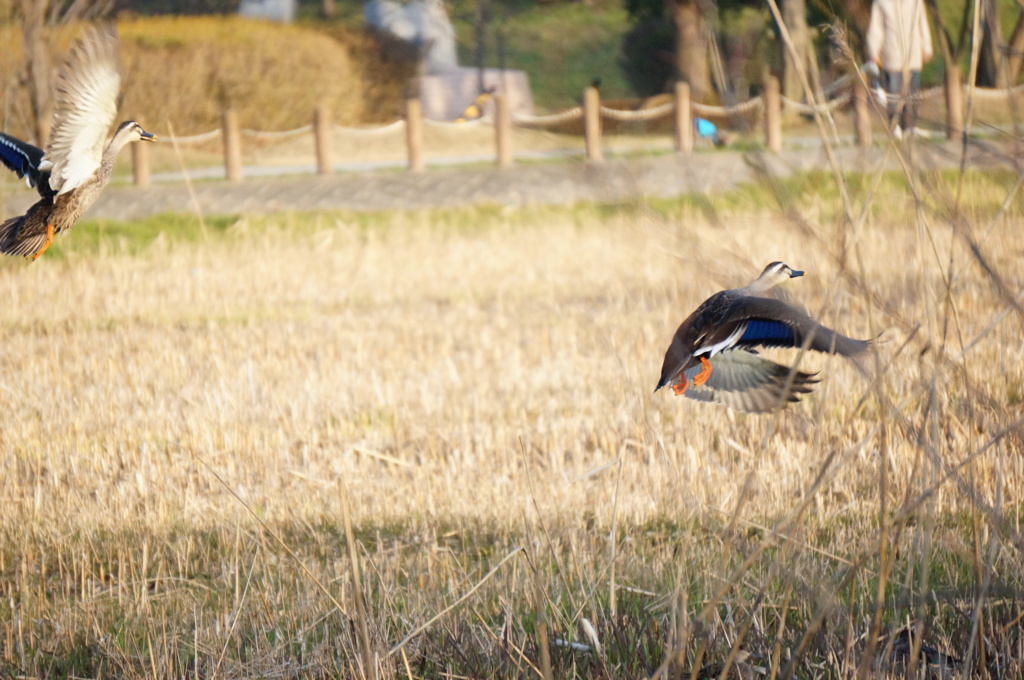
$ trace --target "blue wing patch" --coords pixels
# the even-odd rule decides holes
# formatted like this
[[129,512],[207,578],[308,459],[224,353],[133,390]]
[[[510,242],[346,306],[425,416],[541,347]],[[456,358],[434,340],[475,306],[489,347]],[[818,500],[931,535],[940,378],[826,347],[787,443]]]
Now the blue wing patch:
[[43,150],[0,132],[0,160],[7,168],[16,173],[19,178],[24,178],[29,187],[35,187],[40,195],[44,198],[52,199],[55,193],[49,185],[50,171],[40,173],[39,166],[45,154]]
[[743,334],[737,343],[739,345],[755,345],[780,346],[797,344],[796,335],[792,327],[782,322],[753,319],[748,322]]
[[0,157],[6,167],[18,174],[19,179],[23,177],[33,169],[30,158],[25,154],[23,150],[13,144],[5,138],[0,135]]

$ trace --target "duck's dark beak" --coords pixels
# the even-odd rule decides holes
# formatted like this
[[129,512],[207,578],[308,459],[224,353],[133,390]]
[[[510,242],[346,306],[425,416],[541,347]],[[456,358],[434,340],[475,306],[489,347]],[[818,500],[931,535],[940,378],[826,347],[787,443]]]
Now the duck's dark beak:
[[141,141],[154,141],[158,138],[156,136],[143,130],[140,134]]
[[803,276],[805,272],[803,271],[795,270],[791,270],[791,278],[794,278]]

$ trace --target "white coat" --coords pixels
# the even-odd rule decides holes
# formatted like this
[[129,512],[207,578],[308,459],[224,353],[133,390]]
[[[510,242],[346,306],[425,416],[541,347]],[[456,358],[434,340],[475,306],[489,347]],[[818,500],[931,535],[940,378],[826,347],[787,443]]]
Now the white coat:
[[924,62],[931,59],[933,52],[931,35],[923,0],[874,0],[866,42],[867,58],[880,64],[883,70],[893,72],[920,71]]

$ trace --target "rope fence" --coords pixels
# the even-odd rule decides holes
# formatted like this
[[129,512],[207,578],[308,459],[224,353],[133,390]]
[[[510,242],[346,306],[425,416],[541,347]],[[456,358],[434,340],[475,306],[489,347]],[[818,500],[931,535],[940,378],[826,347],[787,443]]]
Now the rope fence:
[[313,124],[308,124],[295,129],[283,131],[263,131],[247,129],[241,129],[241,134],[257,139],[285,139],[302,135],[313,131]]
[[[907,98],[919,102],[932,99],[945,92],[944,87],[933,87],[926,90],[920,90]],[[881,101],[882,99],[889,103],[895,103],[902,100],[904,97],[898,94],[889,94],[880,87],[872,89],[872,94]],[[1014,93],[1010,90],[993,91],[999,93],[991,97],[986,89],[986,94],[979,97],[979,99],[1012,96]],[[976,88],[976,96],[981,90],[981,88]],[[964,92],[968,92],[968,87],[964,85]]]
[[575,121],[583,118],[583,107],[576,106],[565,111],[553,114],[545,115],[513,114],[512,120],[516,125],[525,126],[553,126]]
[[[975,87],[973,90],[974,96],[980,99],[986,99],[991,100],[1019,94],[1024,92],[1024,84],[1005,89]],[[963,88],[964,93],[971,92],[971,87],[964,83]],[[943,88],[933,88],[927,92],[937,90],[941,92]]]
[[388,124],[371,128],[360,128],[337,125],[332,125],[331,129],[334,131],[352,135],[363,135],[372,136],[396,132],[404,129],[406,124],[405,120],[400,119]]
[[[589,161],[602,161],[601,120],[629,123],[647,122],[674,116],[676,152],[692,152],[696,116],[731,119],[762,119],[766,147],[777,152],[782,149],[782,120],[785,110],[804,115],[831,112],[852,106],[857,145],[871,144],[871,115],[868,97],[875,97],[881,105],[900,100],[899,96],[886,94],[879,90],[865,90],[851,76],[843,76],[821,93],[828,101],[816,103],[795,101],[781,94],[778,79],[771,76],[765,81],[764,94],[726,107],[691,101],[689,87],[683,83],[677,84],[674,99],[651,107],[631,110],[613,108],[601,104],[598,89],[591,87],[584,91],[583,104],[552,114],[536,115],[511,112],[505,95],[494,95],[495,111],[471,120],[458,122],[439,121],[423,118],[420,101],[413,99],[407,101],[405,118],[375,127],[354,127],[332,124],[327,106],[316,107],[312,123],[289,130],[267,131],[240,128],[235,114],[230,109],[224,112],[222,127],[198,134],[174,138],[178,145],[197,145],[220,139],[223,146],[226,178],[233,181],[241,180],[241,140],[245,138],[270,142],[290,139],[310,134],[314,137],[317,172],[330,175],[333,169],[330,159],[330,138],[332,133],[370,137],[404,132],[410,170],[416,172],[424,170],[423,127],[457,130],[489,125],[495,129],[497,162],[501,168],[513,164],[511,128],[555,128],[583,120],[586,154]],[[991,101],[1024,93],[1024,85],[1003,89],[973,87],[963,84],[963,91],[979,99]],[[148,154],[138,154],[134,159],[133,175],[138,186],[149,184]],[[934,87],[914,94],[916,100],[925,101],[943,94],[946,88]],[[951,138],[960,131],[954,130],[954,119],[950,117],[947,134]]]
[[464,129],[487,124],[494,124],[490,116],[485,114],[481,117],[460,122],[452,121],[441,121],[425,118],[423,122],[429,126],[441,129]]
[[785,108],[793,110],[801,114],[811,115],[815,112],[824,113],[834,111],[849,104],[852,98],[852,93],[846,92],[826,103],[813,105],[800,102],[781,96],[782,102]]
[[199,144],[219,137],[222,133],[222,129],[218,128],[207,132],[189,136],[181,137],[176,137],[175,140],[178,144]]
[[601,116],[613,120],[625,122],[643,121],[654,120],[665,116],[673,112],[676,106],[676,102],[668,102],[664,104],[646,109],[632,110],[622,110],[609,108],[601,105],[599,109]]
[[756,111],[759,116],[764,106],[764,99],[759,96],[738,104],[730,106],[725,106],[707,105],[695,102],[691,103],[691,107],[694,112],[704,116],[719,117],[731,117],[744,116],[752,111]]

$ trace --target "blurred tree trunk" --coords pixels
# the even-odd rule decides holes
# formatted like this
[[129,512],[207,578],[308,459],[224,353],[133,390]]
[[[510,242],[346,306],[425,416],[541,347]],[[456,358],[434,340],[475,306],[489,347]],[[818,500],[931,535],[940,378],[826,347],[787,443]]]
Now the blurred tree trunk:
[[790,99],[800,101],[803,97],[803,91],[798,72],[799,66],[810,80],[816,72],[816,58],[807,21],[807,9],[805,0],[784,0],[781,7],[783,20],[793,43],[793,52],[783,44],[784,58],[784,66],[782,86],[782,94]]
[[1007,79],[1010,84],[1015,84],[1019,79],[1024,61],[1024,7],[1022,7],[1009,42],[1009,49],[1007,61]]
[[336,14],[336,7],[335,0],[321,0],[321,16],[325,19],[333,19]]
[[676,42],[676,64],[680,78],[690,85],[693,100],[699,102],[710,89],[710,81],[707,56],[708,50],[707,27],[699,0],[666,0],[675,30]]
[[45,145],[49,133],[52,103],[51,68],[48,49],[49,41],[46,34],[45,9],[46,3],[41,1],[23,0],[23,48],[25,60],[24,82],[27,90],[32,120],[32,128],[35,144],[41,147]]
[[976,83],[981,86],[1003,88],[1008,87],[1008,74],[1002,49],[1005,44],[999,22],[997,0],[981,0],[980,7],[982,13],[981,20],[982,38]]
[[947,139],[956,139],[962,131],[964,114],[963,107],[962,76],[959,60],[961,52],[967,40],[967,26],[974,0],[965,0],[958,37],[955,43],[935,0],[928,0],[927,5],[936,29],[936,38],[945,66],[945,96],[947,112]]
[[114,0],[77,0],[68,4],[46,0],[17,0],[16,4],[22,23],[23,49],[25,60],[25,69],[21,79],[27,89],[35,144],[42,147],[46,144],[50,129],[53,99],[54,68],[50,58],[50,39],[55,27],[78,21],[93,19],[108,13],[112,7]]

